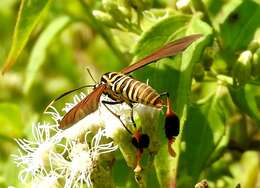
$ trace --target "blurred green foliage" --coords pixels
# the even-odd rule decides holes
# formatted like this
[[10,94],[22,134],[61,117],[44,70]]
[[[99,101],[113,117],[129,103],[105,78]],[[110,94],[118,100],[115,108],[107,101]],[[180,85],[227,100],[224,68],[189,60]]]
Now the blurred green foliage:
[[[207,179],[210,187],[222,188],[234,188],[239,184],[244,188],[260,187],[260,160],[259,156],[260,144],[260,60],[259,56],[260,42],[260,2],[256,0],[235,0],[223,1],[203,0],[177,1],[155,0],[101,0],[52,1],[30,0],[1,0],[0,5],[0,64],[5,74],[0,76],[0,187],[14,186],[23,187],[16,177],[20,170],[13,164],[11,154],[18,151],[13,138],[31,137],[31,123],[49,119],[43,115],[44,108],[52,99],[70,89],[94,82],[85,69],[89,68],[97,82],[103,72],[118,71],[132,62],[150,53],[169,41],[195,33],[200,33],[204,35],[200,41],[190,47],[181,55],[164,59],[136,71],[133,75],[144,82],[149,78],[149,84],[160,92],[168,90],[173,98],[173,105],[181,119],[181,131],[176,144],[178,156],[174,158],[169,158],[165,143],[156,157],[148,179],[149,188],[170,185],[184,188],[191,187],[203,179]],[[132,171],[120,157],[114,169],[114,182],[119,187],[137,187]],[[240,57],[248,50],[252,55],[245,59]],[[62,105],[63,99],[56,106]]]

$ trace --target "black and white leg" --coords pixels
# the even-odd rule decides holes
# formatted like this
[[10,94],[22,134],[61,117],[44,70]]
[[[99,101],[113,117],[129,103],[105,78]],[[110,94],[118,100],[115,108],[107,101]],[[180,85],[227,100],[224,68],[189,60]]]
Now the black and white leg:
[[134,120],[133,108],[133,104],[131,102],[129,105],[131,109],[131,115],[130,113],[132,124],[133,122],[133,125],[136,129],[136,124]]
[[128,132],[132,135],[133,135],[132,133],[127,127],[122,120],[121,121],[120,115],[117,114],[110,109],[107,105],[112,105],[121,104],[124,102],[118,101],[102,101],[104,100],[101,101],[103,105],[107,108],[107,110],[117,118],[119,119],[119,120],[127,131]]

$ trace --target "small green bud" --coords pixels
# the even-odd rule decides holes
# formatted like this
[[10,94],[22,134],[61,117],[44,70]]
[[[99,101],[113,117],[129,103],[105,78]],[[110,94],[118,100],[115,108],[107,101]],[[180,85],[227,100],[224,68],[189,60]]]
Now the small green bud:
[[129,0],[131,6],[135,9],[139,11],[145,10],[150,8],[153,2],[153,0]]
[[252,68],[252,72],[253,76],[260,76],[260,48],[258,48],[253,55]]
[[130,9],[131,7],[129,0],[119,0],[120,5],[124,6],[125,8]]
[[111,15],[108,14],[104,12],[98,10],[94,10],[92,13],[97,20],[98,20],[105,25],[109,27],[116,28],[117,28],[116,22],[114,20]]
[[124,25],[125,23],[126,25],[126,18],[127,20],[126,12],[122,11],[123,8],[121,7],[120,9],[119,7],[116,3],[115,1],[111,0],[103,0],[102,2],[105,9],[113,18],[116,21]]
[[203,65],[205,69],[206,70],[210,70],[212,64],[216,54],[216,49],[213,47],[209,47],[205,48],[202,59],[203,59]]
[[233,73],[234,85],[237,86],[241,86],[245,85],[250,78],[252,66],[251,64],[252,58],[252,52],[248,50],[247,50],[243,52],[242,52],[239,57],[233,68]]
[[190,10],[190,6],[189,8],[190,4],[190,0],[178,0],[176,3],[177,10],[178,9],[184,11]]
[[102,0],[102,3],[105,10],[109,12],[110,11],[112,10],[110,9],[116,9],[117,7],[117,5],[115,1],[113,0]]
[[248,50],[252,51],[250,52],[255,52],[260,46],[260,41],[256,40],[253,40],[253,42],[252,40],[248,46]]
[[118,8],[123,15],[128,18],[131,19],[132,16],[131,11],[131,10],[126,7],[122,6],[119,6]]
[[203,79],[205,75],[204,68],[201,63],[196,63],[194,66],[193,71],[193,75],[194,79],[198,82],[203,81]]

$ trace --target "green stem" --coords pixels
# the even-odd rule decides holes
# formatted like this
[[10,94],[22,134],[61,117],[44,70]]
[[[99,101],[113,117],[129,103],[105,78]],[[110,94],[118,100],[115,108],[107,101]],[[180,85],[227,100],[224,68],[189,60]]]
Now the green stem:
[[223,49],[222,44],[221,44],[219,36],[214,24],[213,24],[209,14],[205,5],[201,0],[192,0],[192,5],[194,9],[198,11],[198,10],[202,12],[204,16],[204,20],[211,26],[213,33],[216,38],[216,42],[217,42],[220,49]]
[[87,19],[90,25],[97,31],[98,31],[108,45],[114,53],[118,58],[123,65],[123,66],[127,66],[129,63],[128,59],[126,57],[119,49],[115,43],[113,39],[113,37],[109,31],[102,26],[96,18],[92,15],[92,11],[91,10],[84,1],[85,0],[79,0],[80,3],[84,9],[85,13],[87,17]]

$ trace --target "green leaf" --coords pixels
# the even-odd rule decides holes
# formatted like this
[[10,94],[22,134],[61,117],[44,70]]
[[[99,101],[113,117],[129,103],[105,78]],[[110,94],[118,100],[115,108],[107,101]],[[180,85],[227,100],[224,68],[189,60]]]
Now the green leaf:
[[34,47],[30,56],[29,63],[26,70],[26,75],[24,87],[23,89],[26,94],[29,90],[38,71],[41,66],[44,62],[46,55],[46,51],[49,44],[56,35],[66,27],[70,20],[68,16],[61,16],[52,21],[49,26],[45,29],[38,39]]
[[236,60],[236,55],[238,51],[245,50],[250,42],[254,39],[254,35],[256,35],[258,27],[260,29],[260,19],[258,19],[260,16],[260,1],[242,0],[216,1],[202,0],[203,4],[199,1],[193,1],[197,9],[202,10],[205,16],[210,23],[214,28],[217,39],[221,49],[221,55],[229,66],[232,66]]
[[[208,15],[209,19],[211,22],[215,30],[219,32],[220,31],[220,27],[227,18],[243,1],[244,0],[231,0],[223,2],[224,1],[217,1],[203,0],[203,5],[199,3],[201,2],[199,1],[193,0],[194,5],[199,9],[203,9],[203,12]],[[205,9],[201,8],[204,7],[205,7]]]
[[256,86],[248,84],[241,88],[237,88],[229,87],[229,91],[231,95],[233,101],[241,111],[242,111],[248,115],[256,121],[259,128],[260,128],[260,122],[259,109],[257,108],[257,104],[256,97],[257,93],[256,92],[259,86]]
[[[200,20],[198,16],[191,17],[183,15],[176,15],[162,20],[142,35],[138,43],[134,49],[134,53],[137,60],[162,46],[169,41],[171,41],[191,34],[200,33],[205,35],[204,40],[197,45],[192,45],[180,55],[170,58],[165,58],[136,71],[135,74],[137,78],[145,82],[149,78],[149,84],[156,89],[159,93],[167,91],[170,93],[172,99],[174,99],[174,104],[177,113],[181,118],[185,106],[188,102],[188,97],[190,93],[192,74],[192,69],[194,64],[200,57],[203,49],[208,41],[206,37],[207,35],[211,34],[211,30],[208,25]],[[160,152],[156,155],[155,166],[157,174],[161,187],[167,187],[173,183],[176,172],[176,167],[178,159],[174,159],[170,158],[167,149],[167,144],[165,143],[161,148]],[[161,139],[166,141],[166,137]],[[162,164],[168,164],[166,165],[160,165]]]
[[16,62],[16,60],[24,47],[25,46],[32,31],[36,25],[40,20],[42,16],[48,9],[51,0],[22,0],[17,18],[15,29],[13,36],[13,39],[11,49],[9,52],[7,59],[2,70],[2,73],[4,73],[10,69],[12,65]]
[[214,95],[207,100],[202,103],[193,105],[188,108],[187,115],[187,120],[185,123],[183,130],[183,137],[182,139],[184,142],[181,149],[182,151],[180,155],[179,160],[177,183],[178,187],[193,187],[197,182],[199,177],[202,172],[207,166],[213,156],[215,150],[221,142],[223,137],[225,133],[225,124],[227,116],[225,107],[222,100],[226,97],[223,93],[223,86],[219,86],[216,91]]
[[257,3],[253,1],[243,1],[237,8],[230,13],[223,24],[221,24],[220,29],[220,33],[222,40],[222,42],[224,49],[227,49],[232,53],[237,50],[243,49],[247,47],[247,46],[254,36],[254,35],[256,31],[260,26],[260,5]]
[[22,121],[20,108],[16,105],[11,103],[0,103],[0,122],[1,126],[0,133],[3,137],[7,137],[11,138],[18,137],[22,135],[23,125]]
[[162,20],[158,23],[156,24],[142,35],[136,46],[135,45],[133,51],[135,56],[135,60],[134,61],[143,57],[151,53],[155,50],[162,46],[167,42],[176,37],[179,33],[183,33],[187,27],[187,23],[191,20],[191,16],[180,15],[182,16],[175,16]]

